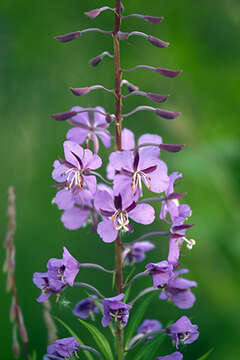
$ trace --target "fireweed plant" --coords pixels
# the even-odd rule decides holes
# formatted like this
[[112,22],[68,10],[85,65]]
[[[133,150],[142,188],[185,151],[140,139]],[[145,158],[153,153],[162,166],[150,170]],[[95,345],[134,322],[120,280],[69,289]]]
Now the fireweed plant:
[[[96,358],[108,360],[145,359],[181,360],[183,346],[194,342],[199,338],[198,326],[192,323],[187,316],[183,316],[164,327],[157,319],[144,319],[144,314],[154,294],[161,300],[166,300],[181,309],[190,309],[196,301],[191,289],[198,285],[182,276],[189,271],[183,267],[179,260],[184,248],[191,250],[195,242],[186,235],[187,230],[194,225],[185,223],[191,215],[191,207],[179,201],[186,195],[176,191],[175,187],[181,180],[182,174],[177,172],[169,173],[167,166],[160,156],[160,151],[179,152],[184,145],[166,144],[158,134],[143,134],[136,142],[133,132],[122,126],[123,120],[140,111],[150,111],[164,119],[175,119],[181,113],[150,106],[139,106],[128,113],[121,112],[123,99],[136,95],[145,97],[156,103],[164,103],[169,96],[142,91],[124,77],[129,72],[141,69],[151,70],[162,76],[173,78],[180,74],[181,70],[173,70],[145,65],[137,65],[133,68],[123,69],[120,64],[120,43],[134,36],[139,36],[158,48],[168,47],[169,43],[139,31],[121,32],[121,22],[132,17],[142,19],[151,24],[159,24],[164,18],[137,14],[124,15],[124,7],[120,0],[116,0],[114,9],[107,6],[86,12],[85,15],[92,19],[96,18],[102,11],[112,11],[115,18],[114,31],[106,31],[99,28],[90,28],[55,37],[61,43],[72,41],[89,32],[99,32],[113,37],[113,54],[105,51],[91,60],[90,65],[95,67],[107,56],[114,60],[114,89],[108,89],[101,85],[69,89],[76,96],[83,96],[94,90],[100,89],[115,96],[115,114],[108,113],[102,106],[84,108],[78,105],[66,112],[50,115],[54,120],[67,121],[71,126],[66,135],[66,140],[63,144],[64,155],[53,163],[52,177],[56,182],[57,191],[54,202],[62,212],[61,221],[68,230],[79,229],[90,222],[99,240],[108,243],[115,242],[115,270],[108,270],[98,264],[80,263],[64,246],[62,258],[53,258],[48,261],[46,271],[42,273],[34,273],[33,282],[41,291],[38,302],[45,302],[55,294],[58,299],[69,286],[83,287],[88,290],[88,297],[76,304],[73,313],[91,334],[96,344],[96,348],[83,344],[74,332],[66,326],[71,336],[56,341],[48,346],[44,359],[74,359],[81,350],[89,360]],[[107,297],[90,284],[75,281],[79,271],[83,267],[96,269],[109,273],[116,285],[116,292]],[[148,238],[166,236],[169,244],[168,253],[156,263],[149,262],[140,273],[134,274],[133,265],[144,260],[148,252],[154,249],[154,245]],[[135,222],[144,225],[151,224],[155,221],[169,225],[168,232],[155,232],[145,233],[133,242],[126,242],[125,234],[134,232]],[[101,146],[109,148],[113,139],[110,133],[110,127],[115,128],[115,151],[110,154],[106,172],[107,180],[97,172],[102,165],[100,153]],[[130,292],[133,282],[146,275],[153,284],[133,297]],[[160,345],[164,339],[171,339],[174,348],[171,354],[161,354]],[[109,339],[92,323],[96,317],[101,317],[102,327],[108,327],[113,338]],[[161,203],[160,213],[155,214],[152,202]],[[144,198],[145,188],[154,193],[154,197]],[[128,95],[123,95],[122,89],[125,85],[128,91]],[[124,279],[123,272],[125,266],[129,274]]]

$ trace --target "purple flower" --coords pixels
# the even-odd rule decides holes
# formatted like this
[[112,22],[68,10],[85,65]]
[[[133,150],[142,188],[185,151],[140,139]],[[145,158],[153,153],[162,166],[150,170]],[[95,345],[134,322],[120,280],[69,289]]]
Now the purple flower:
[[38,302],[43,302],[47,300],[53,292],[54,293],[60,293],[66,286],[66,284],[63,284],[61,280],[55,281],[55,283],[50,286],[49,281],[48,273],[41,273],[35,272],[33,275],[33,282],[42,292],[40,296],[37,299]]
[[99,312],[99,310],[93,299],[94,298],[96,298],[96,296],[92,295],[94,296],[90,297],[84,299],[77,303],[73,311],[73,313],[74,315],[83,319],[84,319],[88,318],[91,313],[95,313]]
[[[143,322],[138,329],[137,332],[139,334],[147,335],[149,333],[156,331],[160,331],[162,328],[162,324],[157,320],[151,320],[147,319],[143,321]],[[151,336],[146,339],[147,341],[153,338],[155,336]]]
[[102,163],[101,159],[98,155],[94,154],[88,149],[84,149],[79,145],[71,141],[65,141],[64,146],[65,160],[63,159],[54,162],[54,169],[52,175],[53,179],[58,182],[63,183],[67,188],[75,193],[82,190],[83,186],[87,187],[93,194],[96,192],[96,177],[92,175],[87,175],[92,173],[90,172],[100,167]]
[[116,321],[120,321],[123,327],[125,327],[128,321],[129,315],[129,311],[127,311],[133,307],[129,305],[122,302],[123,298],[124,298],[124,294],[123,293],[111,298],[106,298],[102,300],[103,308],[104,315],[102,319],[102,327],[106,327],[113,318]]
[[156,287],[160,288],[164,287],[167,282],[172,278],[174,277],[173,268],[172,264],[165,260],[158,263],[150,263],[146,265],[146,269],[149,270],[151,277],[152,275],[153,282],[153,286]]
[[144,260],[145,258],[145,252],[152,250],[154,248],[155,248],[154,244],[148,241],[142,241],[140,242],[135,242],[131,244],[127,244],[125,245],[125,249],[122,254],[122,256],[123,262],[127,265],[131,265],[131,264],[140,262]]
[[196,299],[194,295],[189,288],[193,287],[197,287],[197,283],[195,281],[191,281],[183,278],[178,278],[174,279],[171,279],[166,285],[159,297],[162,301],[167,299],[173,302],[178,308],[183,309],[187,309],[192,307]]
[[[77,351],[78,351],[80,347],[78,341],[73,337],[69,337],[67,338],[59,339],[53,344],[47,347],[47,354],[59,357],[59,359],[68,359],[73,356],[74,356]],[[56,359],[53,357],[47,357],[50,359]]]
[[57,259],[53,258],[49,260],[47,264],[49,281],[50,287],[54,286],[55,282],[57,282],[60,280],[63,284],[67,284],[71,286],[73,286],[76,275],[77,276],[79,269],[80,265],[78,261],[70,254],[66,248],[67,247],[64,247],[63,258],[61,259]]
[[166,333],[170,336],[174,343],[177,349],[179,345],[180,344],[190,344],[197,340],[199,336],[198,327],[197,325],[193,325],[187,316],[182,316],[177,322],[170,326],[166,329]]
[[[130,130],[126,128],[122,130],[122,149],[125,150],[132,150],[136,147],[135,142],[134,133]],[[158,145],[162,144],[162,139],[160,136],[153,134],[145,134],[141,136],[140,137],[137,144],[139,146],[146,144],[154,144]],[[113,179],[115,174],[115,165],[113,160],[112,162],[112,156],[114,155],[110,155],[108,167],[107,165],[107,176],[109,179]],[[148,148],[152,148],[151,155],[152,156],[158,158],[160,154],[160,148],[156,146],[145,146],[144,149]],[[140,153],[143,149],[139,147],[139,151]]]
[[95,207],[100,209],[100,214],[104,217],[103,221],[98,224],[97,231],[100,236],[104,242],[113,242],[117,238],[118,232],[121,230],[125,232],[130,231],[132,233],[133,229],[129,222],[129,217],[136,222],[147,225],[152,223],[154,221],[155,215],[153,207],[148,204],[138,204],[133,200],[132,195],[126,192],[125,193],[114,196],[108,191],[104,191],[98,190],[95,196]]
[[[101,114],[97,112],[82,112],[72,117],[72,120],[67,121],[71,124],[75,126],[75,127],[69,130],[66,136],[68,140],[75,142],[78,144],[82,144],[84,141],[89,140],[93,142],[94,148],[94,152],[97,153],[99,148],[99,144],[98,137],[100,138],[103,143],[105,147],[110,147],[111,143],[111,135],[107,129],[109,124],[106,120],[106,115]],[[85,109],[79,106],[76,106],[71,109],[71,111],[82,111]],[[103,108],[98,106],[95,109],[104,113],[106,112]]]
[[159,357],[155,360],[181,360],[183,359],[183,355],[179,352],[174,352],[174,353],[164,356]]
[[132,189],[133,194],[137,197],[142,196],[142,184],[152,191],[157,193],[161,193],[167,189],[169,182],[167,174],[167,167],[163,161],[156,158],[151,146],[148,148],[144,148],[139,151],[134,152],[132,151],[118,151],[111,154],[110,159],[111,165],[117,173],[114,177],[114,194]]

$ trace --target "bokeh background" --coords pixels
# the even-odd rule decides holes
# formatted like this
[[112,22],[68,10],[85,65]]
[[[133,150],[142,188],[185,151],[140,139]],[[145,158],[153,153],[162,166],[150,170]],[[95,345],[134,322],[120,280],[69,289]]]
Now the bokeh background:
[[[240,177],[239,114],[240,5],[238,0],[160,1],[129,0],[124,2],[126,13],[140,13],[165,16],[165,21],[159,25],[150,25],[140,20],[130,19],[124,22],[122,29],[144,31],[172,43],[168,49],[159,49],[140,38],[132,38],[122,43],[122,67],[131,67],[138,63],[185,70],[178,79],[167,79],[146,70],[140,70],[130,73],[127,78],[143,90],[172,94],[164,108],[183,112],[182,116],[172,121],[162,120],[147,112],[138,113],[125,121],[125,126],[135,131],[136,137],[145,132],[155,132],[161,135],[166,143],[183,143],[187,146],[178,154],[161,154],[168,163],[169,171],[181,171],[184,175],[184,182],[178,189],[188,193],[186,200],[193,209],[192,222],[197,225],[188,233],[197,241],[196,247],[184,257],[184,266],[191,268],[189,279],[198,281],[199,286],[196,290],[197,302],[191,310],[182,311],[156,298],[145,316],[151,318],[157,318],[165,324],[185,313],[200,326],[200,340],[184,349],[184,359],[196,359],[211,348],[215,349],[210,359],[227,360],[236,360],[240,351],[239,340],[240,262],[239,213],[239,181]],[[111,269],[114,263],[114,249],[112,245],[104,245],[96,235],[90,233],[88,228],[72,232],[65,230],[60,221],[60,211],[50,203],[55,193],[51,176],[52,162],[62,154],[62,144],[69,124],[55,122],[48,114],[69,110],[74,105],[89,106],[103,105],[110,113],[114,110],[112,96],[99,91],[79,99],[69,92],[68,87],[82,87],[95,84],[103,84],[110,89],[113,85],[113,63],[109,58],[93,70],[88,64],[88,60],[105,50],[112,51],[112,40],[110,36],[91,33],[69,44],[60,44],[53,40],[53,36],[84,28],[97,26],[112,30],[113,22],[112,14],[108,12],[91,21],[83,15],[83,11],[106,5],[115,6],[113,1],[84,0],[50,1],[34,1],[0,0],[0,79],[1,139],[0,234],[4,240],[6,224],[7,189],[9,185],[15,185],[17,200],[17,226],[16,241],[17,281],[20,301],[28,330],[30,351],[37,350],[37,359],[41,359],[47,346],[46,332],[42,314],[42,306],[35,301],[39,293],[32,283],[32,274],[36,271],[44,272],[46,261],[51,257],[61,257],[63,244],[82,262],[98,262]],[[8,314],[11,298],[5,291],[5,278],[2,274],[0,292],[0,349],[1,359],[9,360],[13,358],[11,351],[11,327]],[[59,305],[53,304],[53,312],[74,327],[75,331],[91,345],[91,340],[71,312],[74,304],[86,294],[81,289],[64,293]],[[83,270],[78,277],[97,286],[108,296],[113,296],[109,275],[103,275],[93,270]],[[158,261],[166,256],[166,238],[155,238],[156,251],[148,255],[148,261]],[[131,97],[124,104],[124,113],[140,104],[153,105],[145,99]],[[159,230],[160,225],[156,222],[143,230],[139,225],[130,239],[134,239],[145,231]],[[137,282],[134,292],[150,284],[150,279]],[[162,348],[162,355],[173,350],[169,340]],[[68,333],[59,325],[59,336],[66,337]],[[0,254],[1,265],[4,259],[3,248]],[[144,264],[140,264],[136,270],[141,271]],[[108,154],[104,151],[104,165]]]

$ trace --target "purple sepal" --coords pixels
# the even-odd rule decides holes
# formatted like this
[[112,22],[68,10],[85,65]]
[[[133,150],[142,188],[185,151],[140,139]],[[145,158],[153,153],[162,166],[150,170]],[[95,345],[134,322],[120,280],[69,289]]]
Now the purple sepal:
[[66,112],[55,114],[51,114],[51,117],[56,120],[66,120],[71,118],[76,115],[77,115],[77,112],[75,111],[69,111],[71,112]]
[[76,32],[74,32],[59,36],[56,36],[55,39],[61,42],[68,42],[73,40],[80,36],[80,32],[78,31]]
[[174,119],[180,115],[180,112],[174,112],[161,109],[156,109],[156,111],[155,111],[157,115],[163,118],[168,119]]
[[154,45],[161,48],[167,47],[171,44],[167,42],[165,42],[161,40],[156,37],[150,35],[149,37],[148,35],[148,41]]
[[86,12],[83,13],[90,18],[95,18],[101,13],[101,9],[93,9],[93,10]]
[[103,57],[99,55],[99,56],[96,57],[90,60],[89,64],[94,67],[95,67],[102,61]]

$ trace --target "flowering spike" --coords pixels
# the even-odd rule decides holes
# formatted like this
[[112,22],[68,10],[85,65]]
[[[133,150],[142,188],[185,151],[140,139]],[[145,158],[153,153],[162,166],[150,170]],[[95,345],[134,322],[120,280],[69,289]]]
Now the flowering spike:
[[69,111],[71,112],[66,112],[55,114],[51,114],[51,118],[53,118],[55,120],[63,121],[71,118],[76,115],[77,115],[77,112],[75,111]]
[[156,109],[156,114],[161,117],[167,119],[174,119],[180,115],[180,112],[173,112],[165,110],[160,109]]
[[90,11],[83,13],[90,18],[92,18],[92,19],[97,17],[100,13],[106,10],[116,11],[115,10],[114,8],[107,7],[109,6],[104,6],[104,7],[96,9],[94,9]]
[[88,87],[84,87],[86,88],[70,88],[71,92],[75,95],[78,96],[82,96],[88,94],[90,92],[90,88]]
[[167,47],[171,44],[167,42],[161,40],[156,37],[149,35],[148,37],[148,41],[154,45],[158,47],[163,48]]
[[186,145],[182,144],[178,145],[176,144],[161,144],[159,145],[160,149],[170,152],[178,152]]
[[55,37],[55,40],[57,40],[61,42],[67,42],[71,41],[75,39],[81,35],[81,32],[79,31],[75,31],[77,32],[74,32],[58,36]]

